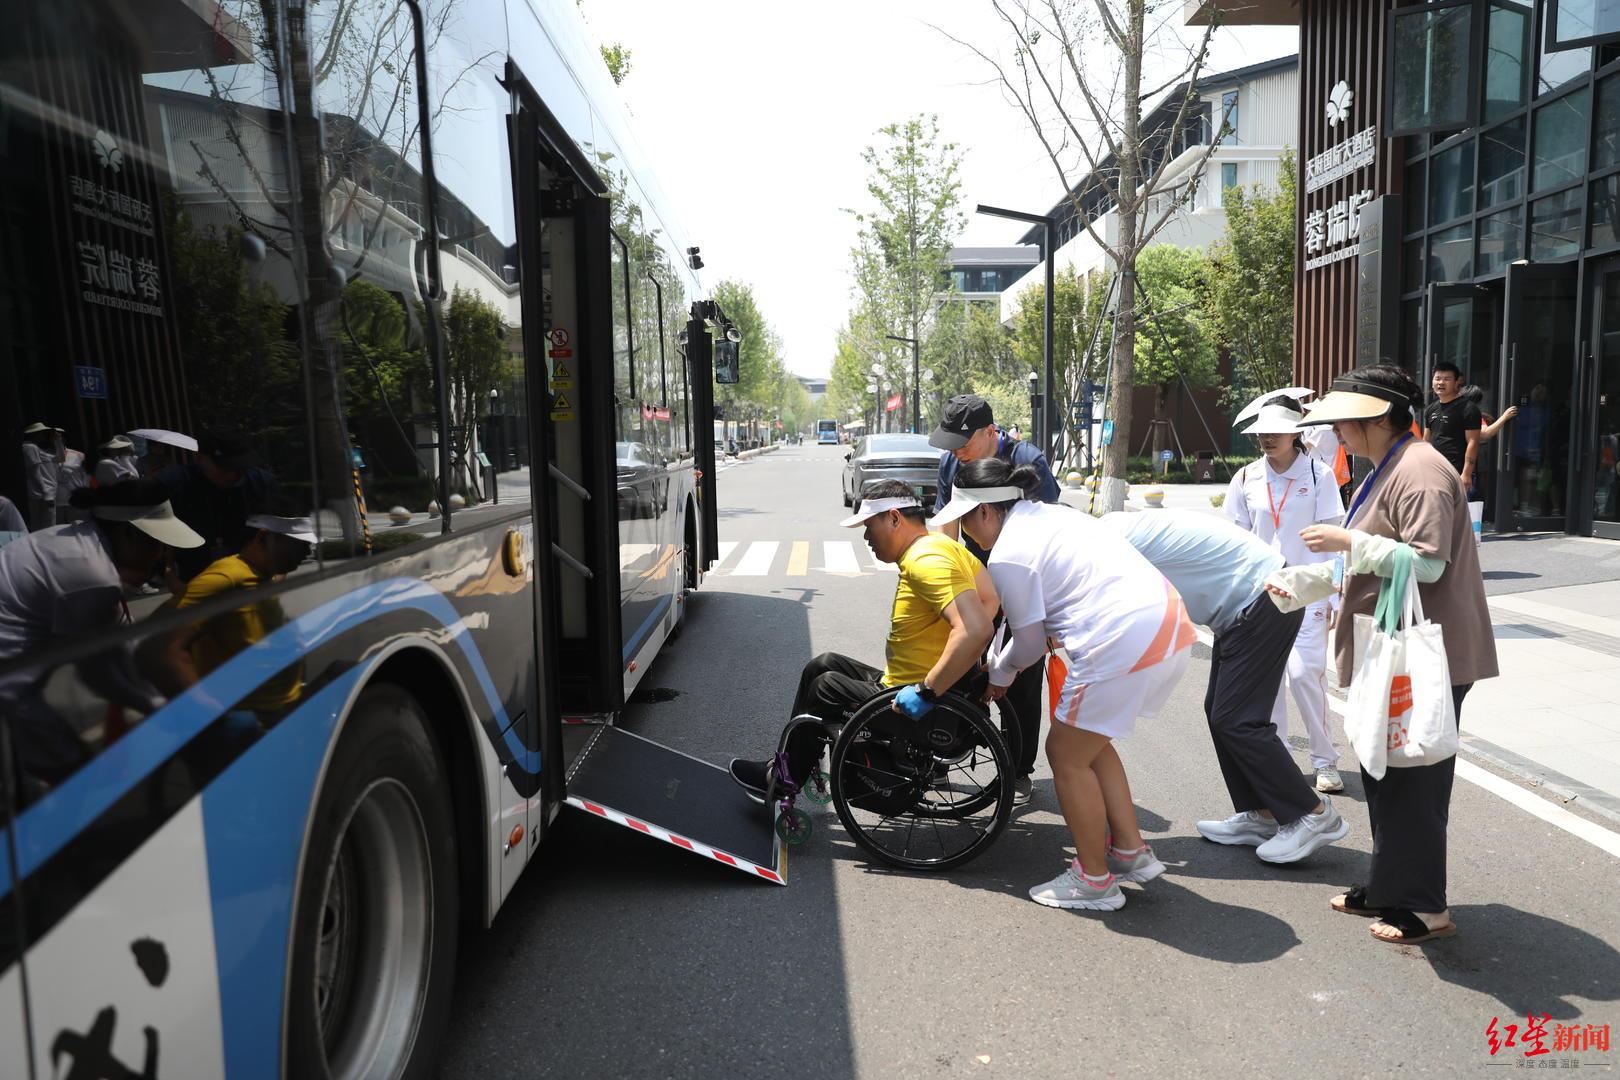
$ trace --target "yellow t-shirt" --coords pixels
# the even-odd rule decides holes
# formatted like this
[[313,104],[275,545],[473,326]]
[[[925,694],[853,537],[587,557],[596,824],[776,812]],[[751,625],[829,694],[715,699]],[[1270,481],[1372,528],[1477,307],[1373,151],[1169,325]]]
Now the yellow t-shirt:
[[949,636],[950,627],[940,613],[962,593],[974,590],[982,564],[966,547],[942,533],[931,533],[910,545],[898,564],[900,574],[891,614],[891,629],[886,645],[886,664],[882,684],[891,687],[921,682],[940,658]]
[[[285,614],[277,600],[260,600],[207,620],[191,644],[192,658],[200,674],[204,676],[285,623]],[[188,582],[185,591],[175,604],[178,609],[192,607],[226,593],[256,589],[265,581],[240,556],[232,555],[217,560]],[[276,675],[241,702],[238,707],[255,711],[273,711],[296,700],[302,689],[302,663]]]

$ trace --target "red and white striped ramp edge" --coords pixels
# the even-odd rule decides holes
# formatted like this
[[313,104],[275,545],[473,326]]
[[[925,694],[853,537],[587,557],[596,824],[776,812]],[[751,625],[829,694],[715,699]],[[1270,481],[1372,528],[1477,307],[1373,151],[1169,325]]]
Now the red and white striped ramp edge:
[[[780,885],[786,886],[785,874],[754,863],[671,832],[658,826],[629,816],[611,808],[573,796],[567,796],[565,800],[567,804],[670,844]],[[779,839],[774,843],[780,864],[785,871],[785,850]]]

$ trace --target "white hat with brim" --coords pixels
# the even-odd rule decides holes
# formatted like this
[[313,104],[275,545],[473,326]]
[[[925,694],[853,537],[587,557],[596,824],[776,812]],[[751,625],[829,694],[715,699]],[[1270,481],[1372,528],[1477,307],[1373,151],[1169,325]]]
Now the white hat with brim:
[[24,430],[24,435],[29,435],[57,430],[46,424],[41,422],[36,422],[27,426]]
[[910,508],[922,509],[920,501],[914,497],[893,497],[889,498],[863,499],[858,505],[854,514],[840,522],[841,526],[847,528],[859,527],[872,517],[893,510]]
[[165,500],[157,505],[145,506],[125,506],[107,505],[95,506],[90,511],[93,517],[100,520],[126,522],[169,547],[184,549],[202,547],[205,540],[176,516],[169,501]]
[[1256,397],[1233,418],[1232,426],[1236,427],[1259,413],[1261,408],[1278,397],[1287,397],[1302,403],[1316,392],[1308,387],[1295,386],[1264,392]]
[[1304,419],[1297,425],[1302,428],[1349,421],[1374,420],[1387,415],[1395,405],[1403,405],[1416,410],[1420,404],[1401,392],[1360,378],[1351,372],[1334,380],[1330,392],[1307,407]]
[[291,517],[261,514],[249,516],[244,523],[251,529],[259,529],[285,536],[311,544],[317,543],[319,539],[315,531],[312,519],[305,517]]
[[1006,485],[984,488],[966,488],[959,484],[954,487],[951,501],[937,514],[928,520],[930,527],[939,527],[957,520],[978,506],[1019,500],[1024,497],[1024,491],[1018,487]]
[[1279,404],[1270,404],[1262,407],[1253,423],[1242,430],[1244,434],[1255,436],[1273,434],[1297,435],[1303,417],[1303,413]]
[[98,450],[110,453],[114,453],[133,450],[134,446],[132,441],[121,435],[116,435],[99,446]]

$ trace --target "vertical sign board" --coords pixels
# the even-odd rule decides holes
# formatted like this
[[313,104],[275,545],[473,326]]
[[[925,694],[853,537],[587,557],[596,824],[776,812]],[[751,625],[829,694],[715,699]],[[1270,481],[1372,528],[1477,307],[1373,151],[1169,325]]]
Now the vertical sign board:
[[1383,195],[1361,207],[1354,327],[1354,355],[1356,367],[1376,363],[1383,359],[1394,361],[1398,359],[1399,295],[1399,242],[1402,217],[1402,198],[1398,195]]

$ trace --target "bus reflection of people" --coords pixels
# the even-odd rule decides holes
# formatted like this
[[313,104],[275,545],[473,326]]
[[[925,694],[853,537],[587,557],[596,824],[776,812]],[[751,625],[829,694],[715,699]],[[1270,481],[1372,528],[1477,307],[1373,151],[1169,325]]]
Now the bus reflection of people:
[[[256,599],[238,608],[194,622],[156,639],[142,661],[155,683],[170,696],[182,693],[240,652],[269,635],[287,621],[278,600]],[[194,608],[222,595],[258,589],[289,574],[307,557],[316,537],[310,518],[260,514],[247,517],[247,527],[254,530],[239,553],[221,558],[193,577],[172,605],[175,610]],[[271,677],[234,706],[240,713],[274,712],[298,699],[302,689],[302,668],[297,663]]]
[[[125,481],[103,488],[82,488],[74,494],[74,506],[89,513],[89,520],[46,528],[0,548],[0,661],[27,657],[130,621],[123,595],[149,578],[172,549],[200,547],[203,539],[176,517],[162,485],[149,481]],[[90,756],[86,745],[43,698],[47,670],[25,669],[0,677],[0,709],[11,714],[18,767],[33,782],[51,786]],[[126,675],[118,656],[99,654],[77,665],[82,682],[111,702],[145,711],[154,705],[152,694]]]

